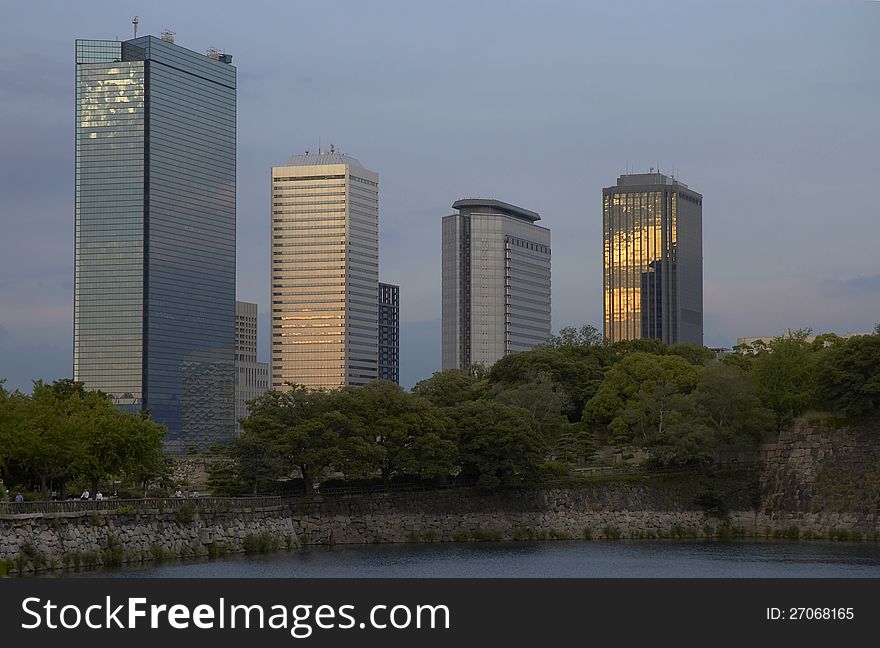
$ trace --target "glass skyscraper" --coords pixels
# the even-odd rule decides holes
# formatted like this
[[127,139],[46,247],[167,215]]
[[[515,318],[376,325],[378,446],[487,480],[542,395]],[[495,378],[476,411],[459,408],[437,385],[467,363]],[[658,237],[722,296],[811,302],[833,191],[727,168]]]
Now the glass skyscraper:
[[348,385],[359,386],[375,380],[378,375],[379,248],[378,233],[378,174],[366,169],[355,158],[335,152],[292,156],[284,165],[272,167],[271,348],[272,388],[281,389],[289,382],[312,388],[332,389]]
[[498,200],[464,199],[452,204],[459,213],[444,217],[442,223],[442,369],[466,368],[475,363],[488,367],[506,355],[530,349],[547,340],[551,334],[551,267],[550,230],[535,224],[540,214]]
[[399,311],[399,286],[385,283],[379,283],[379,339],[378,378],[395,382],[399,384],[399,372],[400,368],[399,357],[399,324],[400,320]]
[[703,344],[702,227],[702,196],[675,179],[659,173],[621,175],[615,186],[603,188],[604,334],[611,342],[643,338],[658,339],[668,344],[679,343]]
[[173,452],[194,444],[202,448],[231,437],[234,429],[236,99],[236,71],[229,56],[212,51],[206,56],[173,44],[171,36],[148,36],[126,41],[76,40],[76,94],[74,378],[89,388],[107,392],[121,408],[147,411],[170,431],[166,443]]

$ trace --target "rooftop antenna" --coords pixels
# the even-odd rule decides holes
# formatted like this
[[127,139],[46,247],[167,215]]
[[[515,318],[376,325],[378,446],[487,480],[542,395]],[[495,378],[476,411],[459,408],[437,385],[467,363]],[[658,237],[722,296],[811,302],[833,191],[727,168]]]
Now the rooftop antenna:
[[139,22],[139,16],[135,15],[132,19],[133,31],[133,37],[137,39],[137,33]]

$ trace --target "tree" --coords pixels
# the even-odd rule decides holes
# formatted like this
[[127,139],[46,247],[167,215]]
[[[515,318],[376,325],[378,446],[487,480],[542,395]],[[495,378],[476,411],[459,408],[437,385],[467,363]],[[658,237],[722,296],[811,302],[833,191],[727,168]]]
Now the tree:
[[568,397],[552,380],[548,373],[540,373],[532,377],[529,381],[509,387],[497,386],[490,394],[495,401],[524,409],[529,413],[532,425],[543,437],[548,444],[552,446],[556,440],[569,426],[568,419],[562,414],[568,405]]
[[537,478],[546,454],[546,448],[543,438],[530,424],[528,413],[524,410],[489,401],[482,400],[462,403],[449,410],[451,426],[459,438],[459,447],[462,476],[476,478],[478,487],[488,489],[519,483]]
[[579,465],[585,463],[595,455],[596,451],[594,436],[589,431],[578,425],[571,425],[556,440],[551,455],[553,461],[571,465]]
[[707,364],[704,369],[702,379],[692,394],[694,400],[704,421],[716,433],[719,443],[754,450],[762,439],[764,433],[773,428],[774,420],[772,411],[762,407],[753,382],[748,374],[738,367],[718,361],[714,361]]
[[338,406],[355,424],[347,439],[344,466],[348,472],[373,473],[377,468],[387,485],[393,476],[401,474],[419,475],[423,477],[445,477],[454,469],[456,456],[456,445],[447,433],[444,417],[439,409],[427,398],[407,393],[398,385],[389,381],[377,380],[361,388],[350,388],[342,392]]
[[752,373],[762,404],[774,412],[778,430],[784,429],[797,416],[803,413],[815,401],[815,355],[806,339],[810,330],[800,330],[774,339],[768,345],[766,352],[759,352],[756,356],[753,365]]
[[693,344],[678,343],[667,346],[667,353],[671,355],[676,355],[682,357],[692,364],[699,366],[703,365],[707,362],[715,358],[715,354],[707,348],[701,345]]
[[585,404],[593,397],[601,384],[605,373],[610,363],[610,355],[606,346],[562,346],[558,348],[538,348],[504,357],[494,364],[488,374],[489,385],[506,387],[530,384],[536,376],[547,375],[552,382],[557,393],[564,397],[565,403],[564,412],[571,422],[580,421]]
[[[619,438],[627,431],[632,432],[632,411],[646,408],[651,397],[662,399],[664,403],[657,403],[658,414],[673,395],[685,395],[691,392],[699,382],[702,374],[702,368],[694,365],[678,355],[654,355],[638,350],[625,356],[608,370],[598,391],[585,407],[584,420],[590,425],[609,426]],[[612,425],[625,409],[629,409],[629,415]]]
[[311,495],[315,481],[326,468],[340,463],[343,458],[341,447],[341,430],[351,425],[345,415],[333,410],[332,394],[322,390],[311,390],[301,385],[288,383],[288,391],[270,391],[249,402],[250,415],[241,421],[245,436],[250,435],[271,444],[288,469],[297,468],[302,476],[306,493]]
[[420,381],[413,387],[413,393],[426,398],[434,404],[441,407],[450,407],[462,402],[474,400],[480,397],[487,387],[481,373],[469,370],[461,369],[449,369],[441,372],[435,372],[431,378]]
[[845,417],[854,418],[880,411],[880,335],[865,335],[851,337],[842,344],[822,350],[818,356],[816,379],[817,390],[822,404]]
[[553,335],[545,342],[541,346],[543,347],[556,349],[564,347],[597,347],[605,345],[605,339],[602,333],[595,327],[591,325],[582,325],[579,329],[572,327],[563,327],[557,335]]
[[[234,462],[236,476],[240,481],[252,494],[256,495],[264,485],[274,481],[281,475],[282,463],[274,445],[266,438],[251,434],[246,434],[241,437],[232,439],[229,443],[225,452]],[[220,475],[215,475],[215,479]]]

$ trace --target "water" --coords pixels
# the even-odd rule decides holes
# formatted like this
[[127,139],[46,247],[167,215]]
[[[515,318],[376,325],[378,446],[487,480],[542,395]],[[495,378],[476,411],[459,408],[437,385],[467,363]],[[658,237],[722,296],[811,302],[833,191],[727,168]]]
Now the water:
[[165,577],[320,578],[407,577],[859,577],[880,577],[880,544],[874,543],[642,541],[615,541],[611,542],[542,542],[394,545],[312,547],[287,553],[253,556],[238,555],[208,562],[181,562],[87,573],[80,575],[131,578]]

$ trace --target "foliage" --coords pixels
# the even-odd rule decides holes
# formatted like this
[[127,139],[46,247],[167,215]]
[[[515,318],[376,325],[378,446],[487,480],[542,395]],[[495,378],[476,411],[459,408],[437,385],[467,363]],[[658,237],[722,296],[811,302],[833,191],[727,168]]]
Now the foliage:
[[495,402],[482,400],[462,403],[449,410],[450,424],[460,441],[461,475],[476,478],[478,487],[488,489],[512,485],[537,478],[546,453],[544,439],[530,424],[529,415],[526,410]]
[[474,400],[480,397],[486,388],[486,384],[482,377],[483,372],[482,368],[472,368],[471,370],[457,369],[450,369],[440,372],[435,372],[431,378],[420,381],[413,387],[412,393],[426,398],[435,405],[443,407],[450,407],[464,401]]
[[289,384],[287,391],[269,391],[249,403],[250,416],[241,422],[246,436],[257,439],[273,447],[282,466],[287,470],[295,468],[301,473],[307,494],[311,494],[315,480],[324,469],[341,462],[343,457],[340,441],[340,432],[350,425],[344,414],[333,410],[333,394],[322,390],[312,391],[301,385]]
[[491,385],[506,387],[526,385],[537,379],[544,381],[549,380],[564,405],[562,410],[571,422],[580,421],[584,406],[597,391],[611,360],[611,355],[606,347],[592,346],[563,345],[556,348],[540,348],[504,357],[494,364],[489,371],[488,380]]
[[38,485],[45,497],[51,483],[60,485],[62,492],[67,481],[83,477],[95,491],[100,482],[111,479],[141,481],[158,472],[162,462],[162,440],[164,428],[150,421],[147,415],[120,412],[105,393],[84,390],[82,383],[61,379],[49,385],[35,380],[32,393],[7,392],[0,380],[0,473],[8,483],[16,483],[26,488]]
[[542,346],[547,348],[556,349],[564,347],[599,347],[605,345],[605,340],[603,334],[595,327],[591,325],[583,325],[578,329],[574,327],[563,327],[557,335],[552,335]]
[[857,417],[880,411],[880,334],[862,336],[856,336],[821,351],[822,361],[817,365],[816,382],[820,402],[828,408],[846,417]]
[[815,364],[813,360],[815,353],[806,339],[809,334],[809,330],[800,330],[771,340],[766,348],[758,351],[753,364],[752,375],[758,390],[758,395],[763,405],[773,411],[776,417],[777,429],[781,430],[790,424],[795,417],[805,412],[815,400]]

